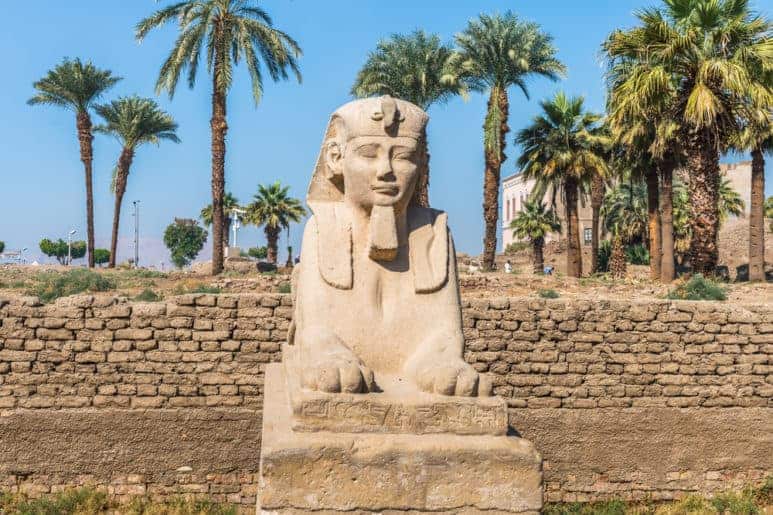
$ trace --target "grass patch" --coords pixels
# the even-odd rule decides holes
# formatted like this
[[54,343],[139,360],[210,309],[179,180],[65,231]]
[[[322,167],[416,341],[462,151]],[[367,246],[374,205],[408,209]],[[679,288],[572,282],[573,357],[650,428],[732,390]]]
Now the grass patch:
[[163,297],[158,294],[152,290],[145,288],[142,292],[135,296],[133,300],[137,301],[152,302],[160,301]]
[[119,513],[123,515],[236,515],[237,511],[234,506],[217,504],[208,499],[176,497],[164,502],[155,502],[143,497],[132,499],[129,503],[121,504],[109,499],[105,492],[89,487],[83,487],[45,496],[37,499],[30,499],[23,495],[0,494],[0,513],[7,515],[91,515]]
[[287,294],[291,293],[291,287],[290,283],[284,282],[286,283],[281,283],[278,287],[278,293]]
[[179,285],[176,286],[173,292],[176,295],[180,295],[193,293],[208,294],[218,294],[222,292],[221,288],[209,285],[202,283],[191,283],[193,284]]
[[559,293],[553,289],[540,289],[537,291],[537,295],[542,298],[549,299],[555,299],[560,297]]
[[666,298],[674,300],[708,300],[723,301],[727,299],[727,294],[726,289],[713,280],[706,278],[701,274],[697,274],[692,276],[689,280],[681,284],[669,291]]
[[50,302],[58,298],[86,292],[102,292],[116,289],[116,284],[114,280],[94,271],[83,269],[74,269],[63,273],[57,272],[41,272],[34,277],[34,281],[27,293],[38,297],[44,302]]

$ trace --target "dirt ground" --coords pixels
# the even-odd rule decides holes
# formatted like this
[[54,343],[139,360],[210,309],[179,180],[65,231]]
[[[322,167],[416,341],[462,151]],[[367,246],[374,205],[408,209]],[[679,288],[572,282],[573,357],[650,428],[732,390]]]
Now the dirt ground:
[[[460,259],[459,274],[462,295],[477,297],[492,296],[537,296],[551,290],[564,298],[601,299],[663,299],[674,285],[665,285],[649,280],[649,267],[629,265],[627,278],[615,281],[607,276],[597,276],[578,279],[565,277],[559,272],[551,276],[533,276],[530,264],[516,264],[513,273],[507,274],[500,270],[488,273],[470,272],[467,263]],[[112,287],[98,295],[118,295],[134,298],[149,289],[158,299],[179,294],[201,292],[219,293],[288,292],[290,287],[290,270],[280,269],[275,272],[241,271],[231,270],[216,278],[206,273],[206,266],[199,266],[196,271],[162,273],[148,270],[96,270],[112,282]],[[0,297],[34,295],[35,287],[45,276],[66,271],[64,266],[38,266],[0,265]],[[724,285],[728,294],[728,301],[742,303],[773,303],[773,283],[728,282]]]

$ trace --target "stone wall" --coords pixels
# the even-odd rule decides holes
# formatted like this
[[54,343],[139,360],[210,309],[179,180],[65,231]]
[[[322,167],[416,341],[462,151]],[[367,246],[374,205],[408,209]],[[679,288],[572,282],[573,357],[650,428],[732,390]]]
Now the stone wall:
[[[205,493],[216,499],[251,506],[255,501],[259,457],[264,363],[279,361],[292,314],[290,295],[188,295],[157,303],[131,303],[113,298],[71,297],[43,307],[33,299],[0,300],[0,489],[43,493],[78,484],[95,483],[117,496]],[[691,490],[709,492],[761,479],[773,469],[773,366],[773,307],[665,301],[645,303],[524,298],[464,299],[463,320],[467,342],[465,357],[478,369],[493,374],[496,392],[508,399],[513,430],[534,441],[544,458],[547,500],[583,500],[611,496],[669,498]]]

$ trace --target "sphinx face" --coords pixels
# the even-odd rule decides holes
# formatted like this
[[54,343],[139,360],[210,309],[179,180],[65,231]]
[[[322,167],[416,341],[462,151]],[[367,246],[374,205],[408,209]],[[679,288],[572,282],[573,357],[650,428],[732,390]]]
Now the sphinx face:
[[344,182],[344,194],[347,201],[368,211],[375,206],[390,206],[399,211],[405,209],[413,193],[422,162],[422,158],[418,140],[408,137],[388,137],[364,136],[351,139],[346,146],[346,150],[341,163]]

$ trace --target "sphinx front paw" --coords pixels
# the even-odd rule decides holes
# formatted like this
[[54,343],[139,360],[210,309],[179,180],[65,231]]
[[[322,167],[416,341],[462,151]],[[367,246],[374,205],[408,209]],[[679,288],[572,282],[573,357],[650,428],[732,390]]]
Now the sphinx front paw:
[[374,379],[373,372],[355,357],[349,358],[335,356],[308,363],[304,367],[302,377],[303,387],[313,390],[331,393],[366,393],[374,390]]
[[490,395],[490,384],[470,365],[458,357],[450,360],[441,360],[416,370],[416,383],[422,391],[444,395],[467,396],[474,396],[479,395],[483,396]]

